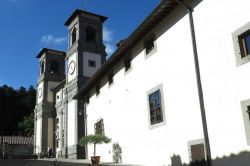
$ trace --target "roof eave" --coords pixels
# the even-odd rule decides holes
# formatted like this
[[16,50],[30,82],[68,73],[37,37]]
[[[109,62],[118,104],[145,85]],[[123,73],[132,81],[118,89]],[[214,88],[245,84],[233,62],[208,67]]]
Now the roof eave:
[[121,59],[126,55],[127,51],[131,48],[143,38],[149,32],[162,20],[179,5],[175,0],[162,0],[160,4],[154,9],[152,13],[147,16],[146,18],[136,29],[121,45],[112,55],[108,61],[94,74],[94,76],[90,78],[74,97],[75,99],[79,98],[83,98],[80,96],[85,96],[92,88],[95,83],[99,81],[99,79],[103,77],[103,73],[104,74],[108,71],[107,67],[110,66]]
[[69,26],[72,21],[73,20],[81,13],[88,14],[94,16],[99,17],[102,22],[105,22],[107,19],[107,17],[100,15],[85,11],[78,9],[76,9],[69,18],[65,21],[64,25],[67,26]]

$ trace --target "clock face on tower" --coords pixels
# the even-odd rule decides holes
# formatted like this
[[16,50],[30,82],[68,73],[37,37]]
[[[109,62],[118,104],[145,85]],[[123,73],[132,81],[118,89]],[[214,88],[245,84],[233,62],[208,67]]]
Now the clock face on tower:
[[69,66],[68,70],[71,75],[75,72],[75,61],[73,59],[69,64]]
[[43,99],[44,95],[43,92],[44,94],[44,89],[43,91],[44,87],[44,82],[42,82],[38,85],[37,94],[37,104],[41,103]]

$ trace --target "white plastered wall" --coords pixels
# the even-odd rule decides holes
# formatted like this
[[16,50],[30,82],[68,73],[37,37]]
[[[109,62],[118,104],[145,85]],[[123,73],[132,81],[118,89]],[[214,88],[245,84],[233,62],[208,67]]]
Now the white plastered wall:
[[68,120],[67,118],[68,126],[67,130],[68,132],[68,140],[67,138],[68,144],[67,142],[68,146],[69,146],[77,144],[76,132],[77,116],[77,111],[76,106],[77,102],[78,101],[74,100],[68,103]]
[[[190,39],[188,19],[185,17],[176,24],[173,28],[156,40],[157,48],[156,52],[145,58],[145,51],[138,51],[139,47],[135,48],[132,52],[138,54],[132,61],[132,69],[126,74],[124,68],[114,75],[114,84],[110,86],[107,85],[101,88],[99,96],[93,96],[90,101],[87,107],[88,121],[88,128],[89,134],[94,132],[94,123],[98,118],[102,117],[104,121],[105,134],[111,137],[113,142],[108,145],[101,145],[97,152],[101,154],[103,160],[112,161],[112,144],[118,142],[122,149],[123,163],[129,163],[147,165],[159,165],[170,164],[170,157],[175,154],[180,155],[185,162],[189,161],[187,143],[191,140],[203,138],[198,101],[198,97],[195,79],[195,74]],[[147,92],[161,83],[163,87],[163,98],[165,110],[166,125],[151,129],[150,127],[148,109]],[[181,33],[182,40],[176,40],[176,33]],[[92,147],[88,151],[92,154]],[[177,48],[181,45],[182,49]]]
[[36,151],[37,155],[39,153],[41,153],[41,144],[42,134],[41,136],[42,130],[42,119],[38,119],[36,123],[36,142],[35,147],[36,145],[35,149],[36,147]]
[[229,156],[231,154],[237,154],[240,152],[250,150],[247,145],[240,102],[246,99],[250,99],[250,87],[249,89],[250,79],[248,76],[250,69],[250,63],[237,67],[232,37],[232,32],[244,25],[250,21],[250,16],[249,9],[250,1],[246,0],[232,1],[221,0],[221,1],[212,0],[208,1],[203,1],[195,10],[194,16],[200,62],[201,72],[201,77],[203,85],[205,104],[207,116],[207,121],[211,147],[212,156],[213,158],[225,156]]
[[[94,133],[94,124],[101,116],[104,120],[105,134],[113,139],[111,144],[98,146],[97,153],[102,156],[103,161],[112,161],[112,143],[118,142],[122,148],[122,156],[125,163],[141,164],[146,165],[167,165],[171,164],[170,157],[174,155],[180,155],[182,162],[189,162],[188,142],[203,138],[202,126],[197,91],[190,32],[188,16],[187,15],[156,40],[157,47],[157,51],[146,59],[144,51],[137,53],[138,47],[132,50],[132,54],[139,54],[132,60],[132,68],[128,73],[124,74],[124,68],[115,74],[113,86],[106,85],[102,87],[98,96],[91,96],[90,102],[87,106],[88,122],[88,134]],[[242,115],[240,101],[250,98],[250,80],[249,76],[250,66],[250,62],[237,68],[236,65],[231,33],[248,22],[250,21],[249,4],[249,0],[232,1],[220,0],[222,1],[211,0],[201,2],[194,10],[194,19],[201,72],[201,79],[203,87],[206,113],[211,148],[212,158],[227,156],[249,150],[246,140]],[[164,97],[166,121],[166,125],[153,129],[149,129],[147,101],[146,92],[159,84],[162,84]],[[164,21],[155,30],[157,33],[162,27],[164,30]],[[89,155],[93,155],[92,147],[89,147]]]

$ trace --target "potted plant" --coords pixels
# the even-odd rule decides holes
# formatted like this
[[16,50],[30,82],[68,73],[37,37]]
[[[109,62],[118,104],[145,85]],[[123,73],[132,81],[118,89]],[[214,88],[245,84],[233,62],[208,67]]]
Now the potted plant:
[[96,144],[108,143],[111,142],[111,139],[106,136],[102,134],[92,134],[94,135],[89,135],[85,137],[82,137],[80,140],[79,144],[80,146],[84,146],[90,144],[94,144],[94,156],[91,156],[91,160],[92,164],[99,164],[100,160],[100,156],[96,156]]

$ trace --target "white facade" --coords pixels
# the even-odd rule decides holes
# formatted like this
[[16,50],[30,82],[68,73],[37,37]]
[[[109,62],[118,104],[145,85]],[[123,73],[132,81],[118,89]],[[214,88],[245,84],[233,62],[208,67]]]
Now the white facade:
[[67,129],[69,137],[68,138],[67,142],[68,146],[71,146],[76,144],[77,142],[76,134],[77,130],[76,131],[77,127],[76,128],[77,124],[77,116],[76,101],[75,100],[71,101],[68,105],[68,120],[67,118],[68,123],[68,127]]
[[41,147],[42,135],[41,131],[42,133],[42,119],[38,119],[40,120],[37,120],[36,127],[37,129],[36,134],[36,138],[35,142],[36,140],[35,145],[36,145],[35,148],[37,149],[35,149],[37,153],[41,153]]
[[[102,156],[103,161],[112,161],[112,143],[118,143],[122,148],[122,158],[124,163],[129,163],[145,165],[170,165],[172,156],[179,155],[182,162],[190,163],[190,142],[203,139],[203,134],[195,71],[189,22],[188,15],[181,16],[187,10],[179,5],[174,11],[152,30],[156,37],[154,51],[147,56],[143,47],[143,41],[139,42],[130,52],[132,55],[131,68],[126,72],[122,62],[117,63],[113,69],[114,73],[113,82],[110,86],[104,76],[101,82],[100,94],[96,95],[94,86],[90,94],[89,102],[86,106],[88,134],[94,134],[94,126],[98,119],[103,118],[105,134],[113,139],[111,144],[97,146],[97,154]],[[250,63],[236,67],[236,62],[232,36],[233,32],[250,21],[249,5],[250,1],[246,0],[233,1],[219,0],[202,1],[193,11],[198,51],[206,112],[212,159],[220,158],[233,154],[237,155],[241,152],[250,150],[247,144],[241,105],[241,101],[250,99],[250,81],[249,77]],[[148,101],[148,93],[161,86],[163,114],[163,124],[150,126],[150,119]],[[93,153],[92,146],[87,149],[90,157]]]

